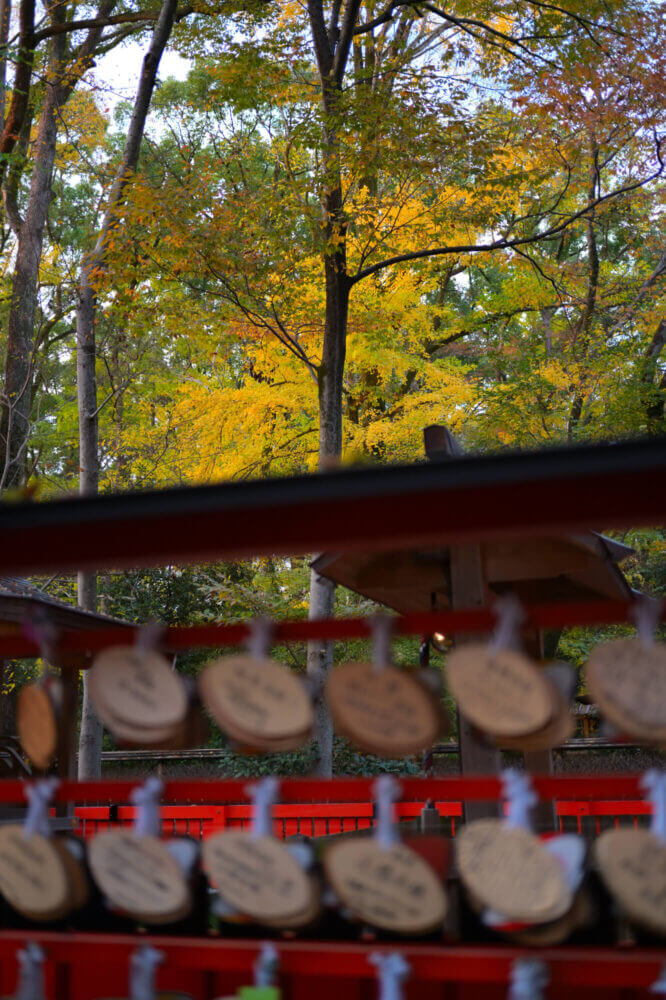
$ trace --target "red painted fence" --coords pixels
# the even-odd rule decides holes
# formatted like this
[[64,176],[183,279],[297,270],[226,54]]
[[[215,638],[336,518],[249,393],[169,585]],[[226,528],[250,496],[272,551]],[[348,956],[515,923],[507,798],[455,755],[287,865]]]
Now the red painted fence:
[[[374,824],[372,802],[342,803],[294,803],[279,804],[274,807],[274,834],[279,837],[302,836],[317,837],[368,829]],[[559,831],[593,835],[612,825],[631,824],[635,827],[647,823],[650,812],[650,804],[640,800],[596,801],[592,800],[574,801],[563,800],[556,803]],[[165,835],[190,835],[198,840],[223,830],[246,827],[251,820],[253,807],[248,803],[211,805],[170,805],[162,807],[162,828]],[[75,809],[76,833],[86,838],[93,836],[98,830],[117,825],[131,825],[137,809],[132,806],[105,806],[80,806]],[[440,801],[435,803],[439,816],[447,820],[446,829],[454,837],[463,813],[461,802]],[[404,802],[396,804],[396,816],[401,822],[419,818],[424,802]]]

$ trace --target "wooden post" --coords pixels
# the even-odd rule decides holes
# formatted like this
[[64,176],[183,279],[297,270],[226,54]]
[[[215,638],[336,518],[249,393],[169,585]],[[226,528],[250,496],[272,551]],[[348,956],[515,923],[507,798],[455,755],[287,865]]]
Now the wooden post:
[[[79,684],[77,668],[60,668],[63,698],[61,717],[58,732],[57,763],[58,777],[62,780],[69,780],[76,777],[76,758],[75,754],[77,727],[78,688]],[[63,803],[56,806],[56,815],[61,816],[73,815],[74,803]]]
[[[486,591],[480,546],[472,544],[450,547],[450,600],[452,608],[469,608],[486,605]],[[497,749],[482,739],[468,721],[458,713],[458,736],[461,774],[497,774],[501,768],[501,755]],[[496,802],[467,802],[464,806],[464,817],[466,822],[480,818],[498,815],[499,807]],[[456,645],[475,640],[472,635],[453,637]]]
[[[553,760],[551,750],[524,752],[525,770],[533,775],[551,775],[553,771]],[[539,832],[548,832],[555,829],[556,819],[556,811],[554,801],[540,801],[533,811],[533,818],[535,829]],[[543,658],[543,634],[535,630],[530,634],[524,636],[524,645],[526,653],[537,661]]]
[[[483,606],[487,604],[487,591],[481,549],[476,543],[451,547],[449,565],[449,600],[452,609]],[[497,774],[501,768],[501,756],[498,750],[484,741],[470,724],[458,713],[458,734],[460,769],[462,774]],[[431,461],[439,461],[462,454],[462,450],[455,438],[444,426],[432,425],[424,429],[424,444],[427,457]],[[464,817],[467,821],[499,814],[499,805],[495,802],[469,802],[464,804]],[[455,645],[475,640],[474,636],[453,636]]]

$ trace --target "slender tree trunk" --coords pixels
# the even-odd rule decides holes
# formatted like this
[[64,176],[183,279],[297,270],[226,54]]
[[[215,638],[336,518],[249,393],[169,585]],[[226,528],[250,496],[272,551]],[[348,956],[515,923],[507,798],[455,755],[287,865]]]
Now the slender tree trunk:
[[7,56],[7,46],[9,34],[9,27],[11,16],[11,0],[0,0],[0,120],[4,125],[6,105]]
[[47,84],[45,100],[38,126],[33,170],[26,214],[20,225],[9,320],[2,416],[0,423],[0,443],[4,451],[0,463],[2,489],[20,486],[24,476],[26,452],[31,423],[34,338],[34,325],[37,302],[38,273],[42,250],[43,236],[51,196],[52,174],[55,156],[59,110],[62,104],[61,83],[62,64],[65,48],[65,35],[54,37],[49,80]]
[[[319,465],[324,471],[332,460],[340,456],[342,449],[342,393],[346,348],[346,339],[349,296],[349,286],[343,252],[325,258],[326,286],[326,309],[322,361],[319,371]],[[319,774],[330,778],[333,768],[333,730],[332,721],[324,701],[320,699],[317,705],[317,738],[319,754]],[[313,571],[311,575],[309,619],[333,617],[336,586]],[[307,672],[322,684],[333,665],[333,642],[313,642],[308,645]],[[335,191],[333,201],[338,197]]]
[[[143,65],[132,117],[126,138],[123,156],[110,191],[100,231],[93,251],[84,261],[80,272],[76,320],[77,346],[77,383],[79,426],[79,492],[84,496],[98,493],[99,471],[95,325],[95,296],[92,277],[104,268],[109,236],[112,230],[119,225],[125,187],[131,173],[136,169],[149,108],[161,57],[172,29],[178,0],[164,0]],[[78,771],[80,780],[99,777],[101,773],[102,725],[95,713],[89,694],[86,675],[84,673]],[[78,575],[78,602],[82,608],[97,611],[97,575],[86,571]]]
[[[0,489],[21,485],[25,474],[26,453],[31,423],[34,350],[34,325],[37,306],[39,267],[41,258],[43,239],[52,192],[52,177],[56,149],[57,131],[62,109],[80,78],[87,68],[102,31],[102,26],[90,29],[83,43],[71,57],[73,64],[68,71],[67,32],[57,32],[51,41],[44,101],[38,125],[29,195],[24,219],[16,218],[17,254],[13,279],[6,352],[4,393],[0,418]],[[48,7],[54,25],[64,24],[66,17],[65,5],[54,1]],[[103,17],[112,10],[116,0],[102,0],[98,14]]]
[[[335,17],[327,27],[321,0],[308,0],[308,12],[320,78],[324,135],[322,217],[326,241],[323,258],[326,289],[325,320],[321,363],[318,374],[319,438],[319,468],[324,472],[342,453],[342,397],[350,287],[346,257],[347,224],[344,211],[339,149],[340,103],[344,75],[352,44],[352,31],[360,6],[360,0],[348,0],[342,20],[339,5]],[[333,726],[325,704],[321,698],[317,707],[317,738],[319,754],[319,773],[327,778],[333,772]],[[313,619],[333,616],[335,589],[333,584],[311,573],[309,618]],[[322,685],[333,664],[333,643],[308,644],[307,671]]]

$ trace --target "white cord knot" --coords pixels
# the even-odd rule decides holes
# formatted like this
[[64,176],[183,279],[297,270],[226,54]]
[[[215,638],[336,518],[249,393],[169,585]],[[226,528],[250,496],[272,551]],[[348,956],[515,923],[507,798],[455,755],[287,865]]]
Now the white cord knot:
[[394,803],[399,798],[401,791],[401,786],[391,775],[385,774],[377,778],[373,784],[373,796],[376,802],[377,810],[377,819],[374,836],[379,846],[383,849],[387,850],[400,841],[399,832],[395,823],[395,814]]
[[164,960],[164,953],[157,950],[151,946],[147,945],[136,949],[130,957],[130,1000],[155,1000],[155,983],[157,966]]
[[23,835],[26,840],[35,834],[39,834],[45,837],[49,837],[51,832],[49,821],[49,806],[59,782],[57,778],[47,778],[25,786],[25,794],[28,801],[28,810],[23,825]]
[[134,824],[134,835],[138,837],[148,836],[159,837],[161,832],[160,813],[160,800],[163,790],[163,782],[155,776],[151,776],[140,786],[133,789],[130,794],[130,799],[137,807],[137,812]]
[[23,634],[31,641],[38,645],[40,652],[40,659],[55,666],[57,643],[59,635],[59,630],[48,617],[46,612],[39,610],[26,617],[23,623]]
[[17,957],[19,965],[19,976],[14,1000],[44,1000],[44,974],[43,969],[44,953],[40,946],[33,942],[29,942],[25,947],[17,952]]
[[642,776],[641,787],[647,793],[652,809],[651,832],[666,845],[666,772],[661,772],[656,769],[651,769]]
[[165,625],[156,621],[149,621],[138,628],[135,633],[134,644],[135,651],[142,656],[154,651],[158,646],[165,631]]
[[245,792],[252,800],[254,807],[254,812],[251,829],[251,837],[256,838],[272,836],[272,808],[277,800],[279,783],[275,777],[267,777],[256,783],[245,787]]
[[534,790],[529,775],[513,769],[504,769],[501,774],[504,797],[507,801],[508,808],[506,818],[506,824],[512,828],[520,828],[531,832],[532,828],[530,816],[531,809],[537,804],[538,798]]
[[254,985],[258,988],[265,988],[270,987],[274,984],[279,964],[279,957],[278,952],[274,945],[270,943],[263,943],[258,955],[253,965]]
[[410,966],[399,952],[382,953],[378,952],[371,952],[368,959],[377,969],[377,974],[379,982],[379,1000],[402,1000],[403,996],[402,984],[408,976],[410,971]]
[[643,594],[636,601],[629,611],[636,625],[639,642],[646,648],[651,648],[655,643],[655,635],[661,619],[663,606],[663,600]]
[[529,958],[527,959],[516,959],[511,966],[508,1000],[543,1000],[544,991],[549,981],[549,975],[547,967],[544,962],[538,959]]
[[394,622],[391,617],[383,614],[376,614],[371,617],[372,647],[372,662],[373,672],[379,672],[391,664],[391,640],[394,628]]
[[274,630],[274,624],[268,617],[262,616],[258,616],[248,622],[248,635],[245,642],[247,650],[250,656],[260,659],[268,656]]
[[525,613],[519,600],[514,594],[506,594],[496,599],[493,605],[493,610],[497,619],[496,625],[489,644],[492,653],[497,653],[501,650],[514,647],[518,641],[519,628],[525,619]]

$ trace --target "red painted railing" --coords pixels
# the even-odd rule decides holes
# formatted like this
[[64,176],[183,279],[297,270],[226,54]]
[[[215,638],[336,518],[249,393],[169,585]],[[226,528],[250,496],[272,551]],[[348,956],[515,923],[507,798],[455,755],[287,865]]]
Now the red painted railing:
[[[318,803],[280,804],[274,807],[274,834],[279,837],[301,836],[318,837],[367,829],[374,824],[372,803],[352,802],[348,803]],[[642,822],[646,823],[651,811],[649,803],[640,800],[628,801],[571,801],[565,800],[556,802],[556,812],[560,831],[591,835],[598,834],[608,826],[632,823],[635,828]],[[223,830],[248,826],[252,817],[252,805],[244,803],[213,805],[172,805],[161,808],[163,835],[187,835],[200,840]],[[76,833],[86,838],[93,836],[99,830],[114,825],[131,825],[136,811],[133,806],[80,806],[75,809]],[[440,801],[434,803],[440,817],[447,819],[446,830],[454,837],[463,813],[462,802]],[[419,818],[424,802],[404,802],[396,805],[396,816],[401,822]]]

